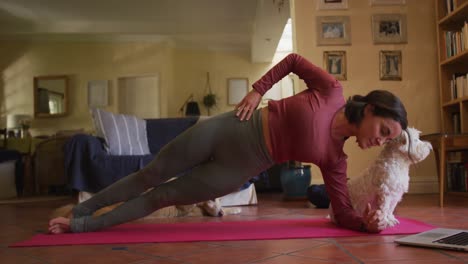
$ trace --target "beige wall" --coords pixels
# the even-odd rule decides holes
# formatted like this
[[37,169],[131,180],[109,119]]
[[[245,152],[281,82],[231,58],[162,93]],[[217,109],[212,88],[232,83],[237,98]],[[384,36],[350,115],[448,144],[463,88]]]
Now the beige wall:
[[172,85],[172,71],[171,46],[165,43],[158,44],[150,43],[81,43],[59,42],[2,42],[0,50],[0,71],[2,75],[0,86],[2,97],[1,112],[3,117],[6,114],[24,113],[33,115],[33,76],[66,74],[71,78],[69,90],[69,114],[64,117],[33,120],[31,132],[37,134],[50,134],[59,130],[84,128],[89,130],[92,126],[87,104],[87,81],[92,80],[111,80],[109,104],[108,110],[116,111],[116,81],[118,77],[149,75],[160,74],[162,105],[162,114],[167,116],[168,102],[168,90]]
[[[0,89],[2,98],[1,115],[23,113],[33,115],[33,104],[32,89],[34,76],[63,74],[71,77],[69,93],[70,97],[69,114],[64,117],[48,119],[34,119],[31,131],[34,135],[54,133],[58,130],[84,128],[92,131],[92,124],[87,105],[87,81],[92,80],[110,80],[109,101],[108,111],[118,112],[117,78],[122,77],[153,75],[158,74],[160,79],[161,99],[161,117],[174,117],[180,115],[179,109],[188,96],[193,93],[197,101],[201,102],[203,96],[206,92],[206,73],[210,72],[212,91],[217,95],[218,105],[212,111],[211,115],[231,110],[235,107],[227,105],[227,78],[237,77],[248,78],[250,84],[261,76],[271,65],[267,64],[250,64],[248,56],[238,52],[222,52],[176,49],[169,43],[87,43],[65,42],[7,42],[1,44],[0,55],[0,70],[2,74]],[[206,108],[199,104],[203,115],[207,114]]]
[[[348,75],[347,81],[342,81],[345,91],[345,98],[355,94],[365,94],[374,89],[386,89],[398,95],[404,103],[408,113],[409,124],[426,133],[439,132],[440,122],[437,81],[437,68],[434,1],[416,0],[407,1],[405,6],[385,6],[371,7],[368,0],[358,0],[348,1],[350,7],[346,10],[316,10],[316,1],[304,0],[292,0],[293,20],[295,31],[297,52],[306,57],[316,64],[323,66],[323,51],[330,50],[346,50]],[[371,30],[371,15],[380,13],[401,13],[407,15],[407,26],[408,44],[395,45],[373,45]],[[316,46],[316,16],[350,16],[352,44],[348,46]],[[436,178],[437,177],[434,157],[432,153],[428,159],[414,167],[410,172],[412,183],[409,188],[414,191],[437,191]],[[379,50],[402,50],[402,81],[379,81],[379,54]],[[352,138],[345,144],[345,152],[349,155],[348,172],[350,177],[359,174],[378,153],[380,149],[360,150]],[[312,182],[322,182],[322,178],[314,177]],[[313,173],[316,177],[319,173],[316,168]],[[301,82],[301,88],[305,90],[305,86]]]
[[206,86],[206,73],[210,72],[210,82],[212,91],[216,94],[219,105],[211,110],[211,115],[225,112],[234,109],[234,106],[227,104],[227,78],[248,78],[249,82],[249,90],[251,90],[252,83],[258,79],[270,68],[271,64],[253,64],[249,62],[250,58],[242,53],[230,52],[216,52],[185,50],[177,50],[174,55],[175,74],[173,96],[177,101],[171,107],[169,113],[173,116],[177,116],[180,107],[188,96],[193,93],[195,100],[199,102],[201,107],[202,115],[206,115],[208,110],[201,104],[203,96],[207,93]]

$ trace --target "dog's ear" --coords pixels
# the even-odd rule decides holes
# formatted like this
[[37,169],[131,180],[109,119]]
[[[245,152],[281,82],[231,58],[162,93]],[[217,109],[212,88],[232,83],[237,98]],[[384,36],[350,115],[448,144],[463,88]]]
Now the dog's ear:
[[410,137],[411,143],[411,147],[410,154],[414,163],[419,162],[425,159],[429,154],[432,149],[432,147],[430,143],[425,141],[420,140],[420,136],[421,132],[415,128],[411,127],[407,129]]
[[397,150],[402,151],[407,142],[407,136],[405,131],[403,130],[400,135],[395,138],[387,143],[385,145],[385,149],[389,149],[393,151]]
[[402,131],[399,137],[398,138],[399,143],[402,145],[407,145],[409,140],[409,138],[408,134],[406,130],[402,130]]
[[400,145],[399,150],[403,152],[408,152],[409,146],[410,137],[408,131],[406,130],[402,130],[402,132],[398,138],[398,142]]

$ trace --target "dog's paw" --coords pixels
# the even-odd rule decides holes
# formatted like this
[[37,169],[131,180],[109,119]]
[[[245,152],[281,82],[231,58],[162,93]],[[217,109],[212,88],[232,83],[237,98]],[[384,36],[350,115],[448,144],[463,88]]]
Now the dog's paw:
[[222,207],[220,202],[218,198],[214,199],[216,200],[209,200],[198,204],[199,207],[202,208],[205,213],[205,215],[216,217],[220,217],[225,215],[229,215],[238,214],[242,211],[240,207],[231,207],[225,208],[227,207]]
[[224,211],[224,215],[230,215],[237,214],[241,213],[242,209],[239,207],[223,207],[222,210]]
[[224,215],[224,213],[219,201],[215,200],[209,200],[204,202],[199,204],[199,205],[205,212],[208,216],[212,216],[217,217],[215,216],[220,216]]
[[390,227],[392,227],[400,223],[398,219],[397,219],[392,215],[393,216],[388,216],[385,221],[386,223],[387,228]]

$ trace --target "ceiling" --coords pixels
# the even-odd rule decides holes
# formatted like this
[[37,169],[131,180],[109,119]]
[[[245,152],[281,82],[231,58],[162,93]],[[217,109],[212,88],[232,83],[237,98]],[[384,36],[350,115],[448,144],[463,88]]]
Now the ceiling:
[[233,50],[242,51],[250,54],[252,62],[271,62],[283,29],[289,17],[289,0],[96,0],[67,1],[61,0],[43,0],[39,1],[25,0],[0,0],[0,39],[14,39],[58,41],[168,41],[177,47],[214,50]]

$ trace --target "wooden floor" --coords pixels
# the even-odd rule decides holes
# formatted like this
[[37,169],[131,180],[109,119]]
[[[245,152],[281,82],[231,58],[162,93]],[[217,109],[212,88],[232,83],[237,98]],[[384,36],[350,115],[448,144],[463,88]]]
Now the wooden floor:
[[[171,264],[180,263],[223,264],[246,263],[279,264],[295,263],[299,264],[312,263],[417,263],[425,264],[436,263],[468,263],[468,253],[401,246],[392,242],[397,236],[356,237],[348,238],[272,240],[215,242],[136,244],[16,248],[8,248],[8,244],[26,239],[38,232],[44,232],[47,228],[48,215],[54,208],[70,202],[71,200],[37,202],[20,204],[0,205],[0,263],[112,263],[137,263],[141,264],[158,263]],[[451,196],[447,200],[445,209],[438,208],[438,195],[406,195],[396,211],[398,215],[423,221],[441,227],[461,228],[468,229],[468,198]],[[220,221],[316,217],[324,217],[328,211],[324,209],[308,208],[304,202],[283,202],[280,194],[259,194],[259,206],[243,207],[241,215],[227,216],[222,218],[192,217],[152,220],[164,222],[199,221]]]

